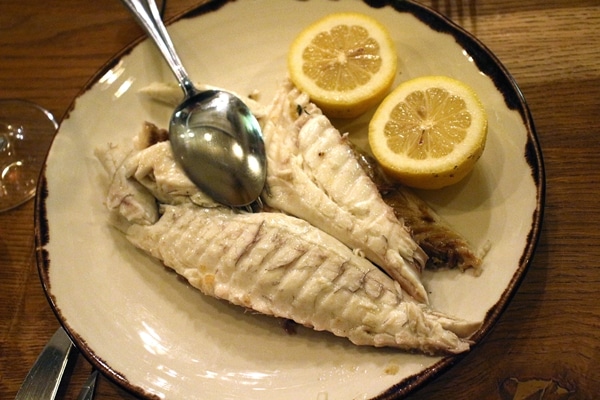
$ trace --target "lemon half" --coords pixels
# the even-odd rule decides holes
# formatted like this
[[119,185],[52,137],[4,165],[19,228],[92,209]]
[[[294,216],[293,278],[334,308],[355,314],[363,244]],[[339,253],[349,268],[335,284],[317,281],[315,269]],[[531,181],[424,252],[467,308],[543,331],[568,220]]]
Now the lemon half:
[[472,169],[484,151],[487,135],[487,117],[484,107],[472,88],[460,81],[444,76],[426,76],[404,82],[385,98],[376,111],[369,125],[369,143],[373,154],[385,171],[402,183],[412,187],[427,189],[435,189],[455,184],[464,178]]
[[397,57],[395,45],[385,27],[371,17],[358,13],[335,13],[320,19],[303,30],[291,44],[288,55],[288,68],[292,82],[300,89],[308,94],[313,102],[322,109],[327,116],[337,118],[351,118],[359,115],[377,104],[385,97],[394,81],[397,67]]

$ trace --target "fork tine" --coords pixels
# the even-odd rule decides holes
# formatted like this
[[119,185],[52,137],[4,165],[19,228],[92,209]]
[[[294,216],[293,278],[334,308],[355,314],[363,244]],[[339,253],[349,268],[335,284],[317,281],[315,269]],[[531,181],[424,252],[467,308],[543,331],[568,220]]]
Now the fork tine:
[[264,205],[261,198],[259,196],[254,202],[248,205],[241,207],[240,209],[246,212],[251,213],[260,212],[264,209]]
[[96,382],[99,374],[98,370],[94,369],[82,387],[77,399],[80,400],[91,400],[94,398]]

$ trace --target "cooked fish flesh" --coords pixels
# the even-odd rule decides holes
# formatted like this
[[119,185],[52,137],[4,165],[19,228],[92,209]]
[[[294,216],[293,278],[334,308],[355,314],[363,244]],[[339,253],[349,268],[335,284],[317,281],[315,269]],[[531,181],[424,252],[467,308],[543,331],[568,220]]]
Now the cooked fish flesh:
[[168,138],[169,134],[150,123],[145,123],[142,129],[134,139],[133,148],[129,146],[110,143],[103,148],[99,148],[94,152],[110,178],[106,203],[107,208],[130,223],[149,225],[154,224],[158,219],[158,203],[177,204],[188,202],[204,207],[214,207],[220,205],[210,197],[201,191],[187,176],[175,161]]
[[[412,293],[362,255],[363,246],[349,247],[332,235],[304,220],[279,211],[246,213],[221,206],[203,193],[191,182],[175,162],[165,132],[147,123],[134,141],[134,147],[111,144],[96,153],[111,178],[106,204],[116,217],[112,220],[133,244],[159,259],[204,293],[265,314],[291,320],[319,331],[324,330],[348,339],[358,345],[386,346],[429,353],[461,353],[470,347],[469,338],[480,325],[438,312],[422,302]],[[369,187],[368,194],[359,189],[349,190],[345,213],[362,215],[373,194]],[[357,163],[352,168],[361,170],[360,174],[341,173],[343,178],[353,177],[360,183],[372,182]],[[333,155],[339,151],[342,166],[331,171],[345,170],[346,158],[332,140]],[[407,239],[405,244],[413,246],[413,262],[424,257],[415,255],[423,250]],[[317,169],[314,176],[326,181],[326,170]],[[378,243],[367,237],[363,237],[367,244]],[[398,224],[409,237],[407,227]],[[365,203],[351,207],[354,201]],[[329,215],[336,219],[338,210]],[[373,223],[382,224],[382,220],[374,219]],[[308,103],[302,113],[310,111]],[[305,156],[309,166],[312,157]]]
[[97,149],[95,153],[104,168],[108,173],[110,179],[108,193],[105,202],[108,209],[122,216],[132,223],[149,224],[156,222],[158,218],[158,213],[155,197],[148,191],[137,181],[131,178],[125,169],[124,162],[132,151],[129,147],[108,143],[105,148]]
[[415,303],[410,296],[404,296],[399,285],[375,266],[329,235],[300,219],[280,213],[254,213],[236,212],[227,208],[204,208],[188,203],[179,205],[162,205],[160,219],[153,225],[132,224],[126,231],[127,238],[136,246],[162,261],[204,293],[262,313],[291,320],[319,331],[328,331],[338,336],[345,337],[357,345],[387,346],[408,350],[420,350],[426,353],[458,353],[469,349],[468,337],[478,325],[432,312],[426,305]]
[[[482,251],[475,251],[467,240],[441,218],[439,214],[407,187],[388,181],[385,176],[373,158],[353,148],[360,164],[379,190],[385,202],[392,207],[398,219],[404,222],[409,228],[416,243],[424,250],[428,257],[425,265],[427,269],[456,268],[463,270],[471,269],[476,274],[480,274],[482,262],[481,255]],[[173,106],[177,105],[181,100],[181,89],[175,84],[160,82],[154,82],[140,90],[141,94],[151,99]],[[245,101],[251,108],[253,113],[259,118],[264,118],[267,114],[267,108],[251,97],[245,97]],[[158,128],[154,127],[145,133],[146,140],[154,141],[165,140]],[[212,87],[198,84],[199,87],[208,89]]]
[[379,266],[400,283],[404,290],[420,301],[427,302],[427,293],[420,279],[420,273],[427,259],[425,252],[415,242],[408,229],[395,215],[393,209],[383,201],[377,188],[360,166],[346,137],[340,134],[309,98],[286,81],[280,87],[264,123],[263,130],[267,156],[267,190],[262,197],[264,202],[270,206],[306,221],[335,237]]
[[[174,107],[180,104],[183,100],[183,94],[179,85],[175,83],[153,82],[152,83],[140,89],[138,93],[150,99],[161,102]],[[247,96],[244,96],[236,93],[230,92],[242,100],[248,107],[254,116],[259,119],[263,117],[266,113],[266,107],[261,103],[253,98],[259,95],[257,93],[253,93]],[[213,86],[200,83],[195,83],[194,85],[199,91],[212,90],[223,90],[223,89]]]

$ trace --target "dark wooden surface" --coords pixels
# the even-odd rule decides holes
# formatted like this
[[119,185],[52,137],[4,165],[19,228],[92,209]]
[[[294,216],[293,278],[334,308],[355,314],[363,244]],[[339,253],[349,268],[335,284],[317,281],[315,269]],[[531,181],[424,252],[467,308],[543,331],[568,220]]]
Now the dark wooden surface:
[[[600,103],[600,6],[597,0],[430,0],[422,2],[438,9],[475,34],[501,59],[520,85],[532,111],[545,158],[547,185],[545,218],[539,246],[530,269],[517,293],[491,333],[460,363],[413,395],[412,399],[597,399],[600,395],[600,228]],[[70,103],[94,73],[117,52],[143,34],[118,1],[63,0],[46,4],[35,0],[0,0],[0,98],[25,98],[43,105],[59,118],[66,112]],[[33,201],[0,215],[0,400],[13,398],[26,374],[44,345],[59,325],[48,305],[39,282],[33,254]],[[91,368],[81,357],[63,398],[74,398]],[[96,399],[128,399],[133,398],[104,378],[100,378]],[[198,4],[200,0],[170,0],[167,6],[166,19]]]

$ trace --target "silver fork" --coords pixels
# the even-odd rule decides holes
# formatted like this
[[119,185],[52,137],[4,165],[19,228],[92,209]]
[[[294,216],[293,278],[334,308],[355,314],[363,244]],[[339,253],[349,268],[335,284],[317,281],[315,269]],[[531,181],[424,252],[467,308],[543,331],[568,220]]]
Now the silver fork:
[[[51,400],[55,399],[63,381],[66,379],[68,369],[76,360],[78,356],[78,351],[62,327],[60,327],[54,334],[42,351],[27,375],[14,400]],[[93,399],[96,380],[98,376],[98,372],[94,370],[82,388],[78,398],[80,400],[89,400]]]

